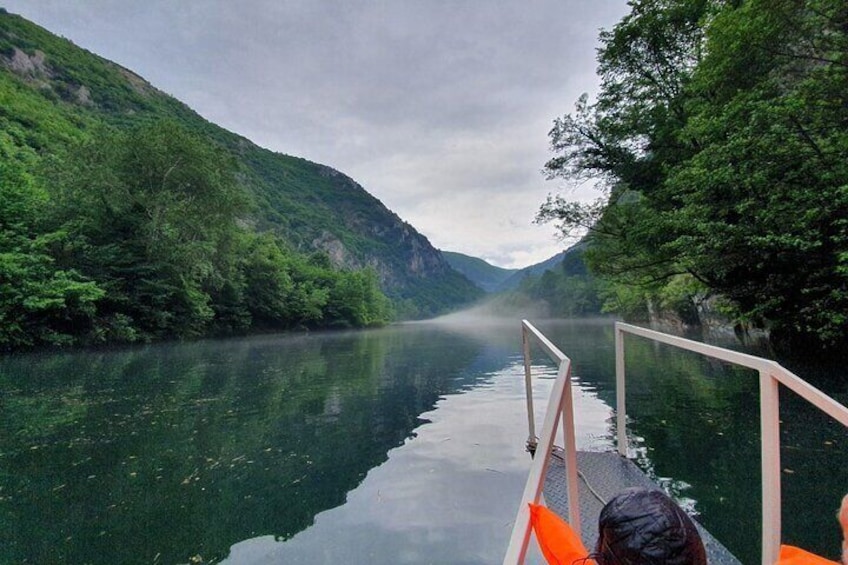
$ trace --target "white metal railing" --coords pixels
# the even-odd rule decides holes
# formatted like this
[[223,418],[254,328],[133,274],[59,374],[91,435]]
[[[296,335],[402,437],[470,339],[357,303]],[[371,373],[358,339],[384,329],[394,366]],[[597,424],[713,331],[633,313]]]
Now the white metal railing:
[[[568,501],[579,500],[577,477],[576,450],[571,380],[571,360],[567,357],[527,320],[522,320],[522,341],[524,356],[525,379],[529,425],[528,447],[536,451],[518,510],[508,548],[503,564],[515,564],[523,562],[529,544],[531,529],[528,503],[538,504],[541,498],[544,481],[551,455],[555,434],[562,414],[563,432]],[[557,365],[557,377],[551,392],[542,430],[537,442],[535,431],[531,376],[531,359],[530,354],[531,340],[535,341]],[[579,504],[569,504],[569,522],[580,525]]]
[[[755,370],[759,372],[762,464],[762,565],[772,565],[777,561],[781,539],[781,479],[779,428],[779,384],[785,386],[843,425],[848,427],[848,409],[777,363],[773,361],[619,322],[615,326],[617,448],[622,456],[627,457],[624,337],[626,333],[655,341]],[[522,336],[530,436],[527,444],[532,447],[536,445],[530,364],[530,343],[534,339],[558,366],[558,374],[550,398],[544,424],[513,529],[504,564],[522,563],[529,543],[530,531],[528,502],[539,503],[560,414],[563,418],[564,446],[568,493],[569,505],[569,522],[580,525],[573,407],[571,385],[571,361],[528,321],[522,320]]]

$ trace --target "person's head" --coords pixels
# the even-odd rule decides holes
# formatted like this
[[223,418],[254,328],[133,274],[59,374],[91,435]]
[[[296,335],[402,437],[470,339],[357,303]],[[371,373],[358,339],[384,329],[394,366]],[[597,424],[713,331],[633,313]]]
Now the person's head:
[[608,502],[601,511],[599,522],[599,536],[594,555],[598,565],[707,565],[706,556],[703,544],[691,518],[661,491],[633,488],[621,492]]

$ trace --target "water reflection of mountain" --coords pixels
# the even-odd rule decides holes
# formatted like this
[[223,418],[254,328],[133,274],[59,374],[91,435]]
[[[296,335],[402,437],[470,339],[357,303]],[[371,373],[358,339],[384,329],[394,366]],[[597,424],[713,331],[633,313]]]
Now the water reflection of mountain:
[[[409,439],[440,397],[474,389],[484,391],[493,375],[509,364],[519,380],[520,331],[517,320],[493,324],[416,324],[360,333],[339,333],[172,344],[122,350],[10,357],[0,360],[0,562],[184,562],[197,553],[208,561],[221,558],[239,541],[265,535],[288,538],[312,524],[317,514],[341,504],[369,471],[385,462],[389,451]],[[680,495],[691,499],[703,522],[745,562],[757,561],[760,523],[758,386],[756,375],[633,338],[627,345],[628,399],[631,433],[646,468]],[[840,534],[833,516],[848,479],[844,459],[848,435],[785,391],[781,396],[784,517],[784,539],[834,557]],[[541,321],[537,324],[574,362],[574,376],[607,405],[614,405],[613,329],[610,320],[594,321]],[[848,383],[839,372],[813,374],[813,383],[843,402],[848,396]],[[503,405],[520,412],[524,401]],[[801,376],[810,376],[803,366],[794,368]],[[457,437],[443,446],[460,445]]]
[[480,341],[429,326],[389,328],[370,332],[258,338],[162,345],[110,352],[89,352],[9,358],[0,363],[0,488],[0,562],[49,562],[183,562],[196,553],[208,560],[222,558],[234,542],[265,533],[287,538],[310,525],[317,513],[340,504],[370,469],[385,461],[389,450],[403,443],[421,423],[418,415],[433,408],[439,397],[470,387],[507,362],[500,348],[484,347]]

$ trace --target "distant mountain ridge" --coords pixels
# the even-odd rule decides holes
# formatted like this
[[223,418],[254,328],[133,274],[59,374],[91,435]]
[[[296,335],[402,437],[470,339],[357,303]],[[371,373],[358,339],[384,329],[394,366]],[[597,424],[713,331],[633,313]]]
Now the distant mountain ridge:
[[603,313],[604,299],[601,293],[601,288],[590,272],[585,261],[585,255],[588,245],[584,240],[546,260],[517,271],[501,283],[494,293],[481,305],[480,312],[509,313],[516,316],[556,317],[569,318],[601,315]]
[[586,244],[580,241],[579,243],[545,260],[521,269],[507,269],[495,266],[482,259],[455,252],[441,250],[442,254],[452,267],[488,293],[497,293],[517,289],[523,280],[528,277],[539,277],[547,271],[565,270],[567,275],[585,275],[587,270],[582,257]]
[[325,251],[335,266],[348,269],[373,268],[385,293],[395,300],[399,312],[408,317],[426,317],[469,302],[483,294],[473,283],[453,268],[429,241],[348,176],[329,167],[267,150],[210,122],[174,98],[163,93],[135,73],[87,51],[22,18],[0,9],[0,131],[16,149],[7,158],[17,159],[27,167],[36,166],[40,158],[70,144],[85,140],[101,123],[120,130],[161,119],[173,120],[192,133],[205,137],[226,150],[242,166],[241,181],[251,195],[255,205],[246,221],[257,231],[271,231],[285,238],[297,251]]
[[446,251],[442,250],[441,253],[452,267],[485,291],[491,293],[499,290],[503,282],[510,278],[519,269],[508,269],[495,266],[482,259],[455,252]]
[[570,249],[563,251],[546,260],[519,270],[501,282],[497,289],[498,292],[517,289],[523,279],[529,276],[541,276],[545,271],[557,269],[571,252],[573,248]]

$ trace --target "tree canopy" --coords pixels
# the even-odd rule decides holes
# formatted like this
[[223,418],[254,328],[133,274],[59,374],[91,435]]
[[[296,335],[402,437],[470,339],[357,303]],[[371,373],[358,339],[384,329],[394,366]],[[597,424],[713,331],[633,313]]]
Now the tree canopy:
[[326,166],[265,149],[210,122],[126,68],[106,60],[22,18],[0,9],[0,318],[0,350],[48,344],[133,341],[260,329],[372,325],[396,317],[421,317],[438,314],[481,297],[482,291],[450,268],[430,243],[349,177]]
[[0,314],[0,347],[9,349],[35,345],[143,341],[245,331],[250,328],[271,329],[323,327],[361,327],[384,323],[392,313],[373,271],[342,271],[333,268],[325,255],[299,255],[271,232],[259,233],[247,228],[243,217],[252,204],[239,180],[240,168],[220,148],[170,121],[154,121],[121,131],[105,127],[44,159],[33,177],[13,159],[0,163]]
[[594,178],[603,194],[592,206],[552,196],[539,212],[540,221],[556,220],[564,231],[589,228],[588,264],[602,277],[654,297],[686,287],[691,299],[719,296],[738,321],[767,325],[777,340],[831,347],[848,340],[848,87],[848,6],[837,0],[720,1],[716,0],[640,0],[631,2],[631,12],[611,30],[602,32],[598,66],[603,85],[595,102],[581,98],[574,113],[556,120],[550,135],[554,157],[545,165],[550,178]]

